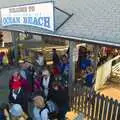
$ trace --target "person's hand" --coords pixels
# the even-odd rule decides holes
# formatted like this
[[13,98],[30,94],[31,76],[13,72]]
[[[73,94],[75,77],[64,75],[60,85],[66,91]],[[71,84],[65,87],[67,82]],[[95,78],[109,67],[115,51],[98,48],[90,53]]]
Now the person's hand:
[[5,108],[4,111],[4,115],[5,117],[9,117],[9,114],[7,110]]

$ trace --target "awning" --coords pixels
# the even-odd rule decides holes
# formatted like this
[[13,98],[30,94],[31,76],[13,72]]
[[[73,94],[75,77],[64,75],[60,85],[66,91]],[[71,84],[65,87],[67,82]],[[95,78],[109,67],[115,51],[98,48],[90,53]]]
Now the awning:
[[[28,32],[36,34],[45,35],[47,35],[61,37],[72,40],[79,40],[85,42],[95,43],[108,45],[119,46],[120,46],[120,9],[119,4],[120,6],[120,1],[118,0],[91,0],[93,1],[87,0],[54,0],[55,2],[55,7],[56,7],[66,12],[70,15],[71,15],[68,20],[68,15],[63,12],[56,9],[55,14],[55,28],[60,28],[53,32],[52,32],[35,27],[27,26],[14,26],[4,27],[0,26],[0,29],[6,30],[10,30],[24,32]],[[46,0],[37,0],[31,1],[33,0],[27,0],[23,2],[23,0],[13,0],[15,1],[3,0],[5,1],[1,1],[0,7],[4,7],[10,5],[10,6],[17,5],[25,3],[40,2],[46,2]]]

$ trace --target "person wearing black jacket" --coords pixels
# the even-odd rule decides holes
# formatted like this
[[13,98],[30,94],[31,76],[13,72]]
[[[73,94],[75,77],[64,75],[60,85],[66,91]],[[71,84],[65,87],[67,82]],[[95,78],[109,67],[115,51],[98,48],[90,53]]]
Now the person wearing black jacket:
[[53,61],[53,64],[59,65],[60,61],[60,60],[55,48],[54,47],[52,51],[53,51],[52,59]]
[[26,111],[27,113],[27,108],[26,104],[27,106],[27,101],[26,101],[24,92],[23,88],[18,88],[20,89],[14,90],[15,89],[10,90],[9,99],[9,103],[12,104],[20,104],[22,107],[25,113]]
[[62,86],[61,84],[57,83],[53,83],[52,88],[49,93],[48,96],[48,100],[52,100],[58,107],[59,111],[58,120],[65,120],[65,116],[69,108],[69,102],[68,89]]

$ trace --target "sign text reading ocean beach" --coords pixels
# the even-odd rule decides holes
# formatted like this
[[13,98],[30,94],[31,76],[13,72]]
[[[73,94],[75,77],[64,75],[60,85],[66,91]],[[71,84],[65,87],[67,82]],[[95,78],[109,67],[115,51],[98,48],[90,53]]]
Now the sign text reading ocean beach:
[[4,26],[13,25],[30,25],[39,27],[45,29],[49,30],[54,31],[54,22],[53,7],[53,3],[49,2],[47,3],[36,4],[20,6],[16,7],[4,8],[1,9],[2,25]]

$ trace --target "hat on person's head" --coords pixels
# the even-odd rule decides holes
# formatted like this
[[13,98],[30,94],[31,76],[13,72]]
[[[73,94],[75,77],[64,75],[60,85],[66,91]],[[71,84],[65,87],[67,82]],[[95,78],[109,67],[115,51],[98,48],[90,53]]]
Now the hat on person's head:
[[14,117],[18,117],[22,115],[23,114],[23,110],[21,106],[22,105],[16,104],[15,104],[11,107],[10,111],[11,115],[16,116]]
[[48,70],[43,70],[42,75],[44,76],[45,75],[49,76],[50,74]]

